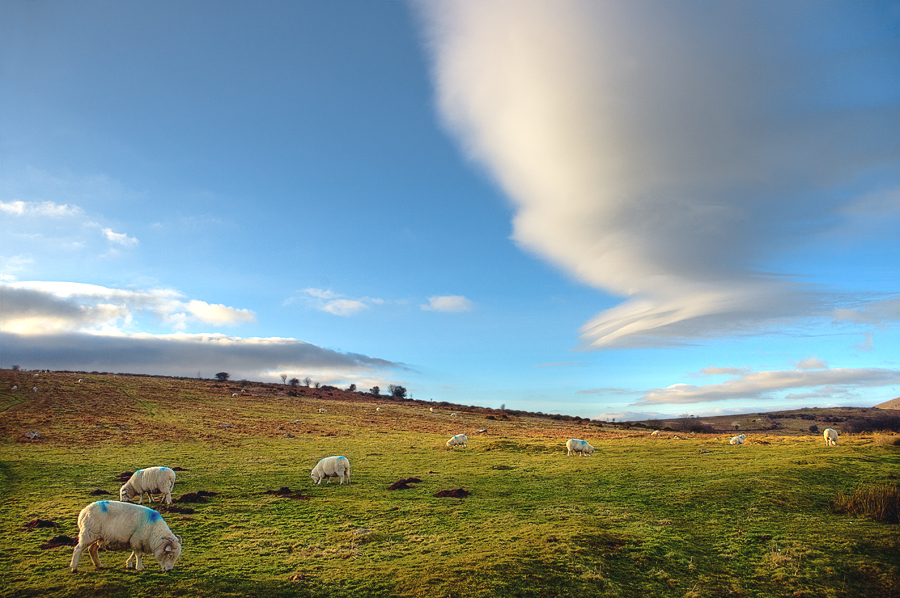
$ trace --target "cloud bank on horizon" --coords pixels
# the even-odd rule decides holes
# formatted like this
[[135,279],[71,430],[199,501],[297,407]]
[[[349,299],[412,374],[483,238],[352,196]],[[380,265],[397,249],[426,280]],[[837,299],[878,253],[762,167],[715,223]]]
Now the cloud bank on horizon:
[[417,3],[431,51],[438,108],[447,128],[502,187],[515,209],[512,238],[520,246],[589,285],[626,299],[583,324],[582,339],[588,348],[667,346],[705,338],[765,333],[813,320],[859,321],[876,314],[884,321],[898,321],[895,295],[869,300],[799,280],[805,272],[779,271],[775,259],[820,241],[828,233],[865,234],[849,213],[900,222],[900,184],[896,165],[900,147],[900,51],[877,21],[890,6],[876,4],[863,11],[844,3],[613,2],[508,0]]
[[408,370],[404,364],[354,353],[340,352],[291,338],[246,338],[214,333],[149,333],[143,331],[158,323],[172,330],[183,330],[190,325],[234,326],[254,322],[257,318],[252,311],[186,298],[174,289],[125,290],[80,283],[50,282],[0,283],[3,305],[0,320],[4,355],[13,355],[19,365],[64,370],[94,370],[154,374],[162,372],[180,376],[195,376],[200,372],[227,371],[235,378],[275,380],[282,374],[297,378],[313,374],[320,383],[343,383],[350,379],[360,386],[384,381],[379,372]]

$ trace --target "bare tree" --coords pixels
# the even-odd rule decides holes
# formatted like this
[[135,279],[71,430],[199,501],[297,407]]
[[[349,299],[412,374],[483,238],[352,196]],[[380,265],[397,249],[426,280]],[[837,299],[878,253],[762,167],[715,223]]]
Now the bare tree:
[[310,386],[312,382],[311,378],[308,376],[306,377],[305,377],[303,381],[306,387],[310,387]]
[[283,382],[283,384],[286,384],[287,380],[287,374],[281,374],[281,376],[280,376]]

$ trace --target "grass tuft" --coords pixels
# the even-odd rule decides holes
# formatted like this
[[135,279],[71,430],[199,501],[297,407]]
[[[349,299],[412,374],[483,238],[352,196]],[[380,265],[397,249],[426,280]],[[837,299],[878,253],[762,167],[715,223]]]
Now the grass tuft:
[[889,485],[878,485],[880,486],[859,487],[850,494],[839,493],[835,499],[832,506],[835,513],[842,514],[852,514],[888,523],[900,523],[900,487]]

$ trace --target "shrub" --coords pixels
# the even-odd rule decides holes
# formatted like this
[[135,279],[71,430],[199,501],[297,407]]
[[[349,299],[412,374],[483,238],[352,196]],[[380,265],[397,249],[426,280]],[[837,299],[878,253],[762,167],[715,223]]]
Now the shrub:
[[819,430],[818,426],[815,424],[813,424],[808,427],[808,431],[811,433],[817,433]]
[[847,513],[871,518],[886,523],[900,523],[900,487],[890,486],[875,486],[863,488],[858,488],[849,495],[839,492],[832,504],[833,511],[838,514],[843,514]]
[[889,415],[885,414],[876,416],[871,418],[858,418],[850,419],[844,423],[843,428],[848,432],[855,433],[881,431],[900,431],[900,416],[896,415]]
[[220,372],[216,374],[215,375],[216,379],[220,381],[226,381],[230,378],[230,374],[226,372]]

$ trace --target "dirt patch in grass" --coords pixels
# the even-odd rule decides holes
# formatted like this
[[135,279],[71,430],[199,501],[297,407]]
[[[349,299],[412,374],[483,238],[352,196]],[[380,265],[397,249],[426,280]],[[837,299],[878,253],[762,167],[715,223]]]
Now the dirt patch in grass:
[[45,550],[65,546],[76,546],[78,542],[77,538],[72,538],[65,535],[61,535],[52,538],[39,546],[40,549]]
[[279,497],[303,500],[307,500],[311,497],[302,494],[302,491],[294,493],[289,487],[282,487],[277,490],[268,490],[263,493],[269,495],[274,495]]
[[165,508],[165,512],[169,513],[169,512],[173,513],[182,514],[195,514],[195,509],[188,507],[181,507],[174,505],[166,505]]
[[111,493],[105,490],[99,489],[95,489],[88,494],[91,496],[110,495]]
[[126,482],[130,479],[134,472],[130,471],[126,471],[119,474],[118,475],[114,480],[120,482]]
[[464,498],[470,496],[470,492],[461,488],[450,490],[443,490],[438,492],[433,495],[439,498],[445,497],[460,498]]
[[394,490],[409,489],[413,487],[410,484],[418,483],[422,481],[416,477],[411,477],[409,478],[401,479],[388,486],[388,490]]
[[170,468],[174,471],[190,471],[188,470],[177,466]]
[[39,519],[34,519],[27,522],[22,526],[26,529],[30,531],[37,528],[53,528],[58,527],[57,523],[49,520]]
[[179,503],[204,503],[208,502],[208,496],[214,495],[203,491],[198,492],[191,492],[187,493],[176,499],[174,502]]

